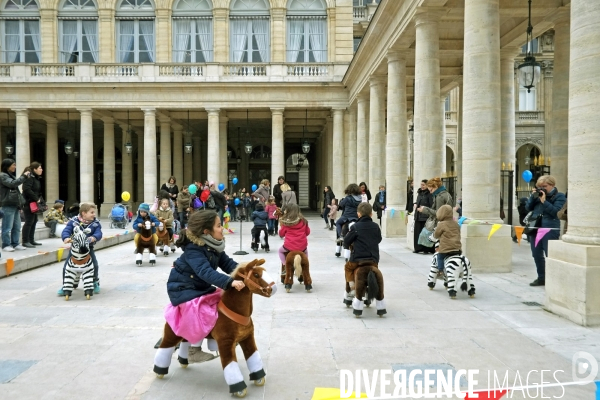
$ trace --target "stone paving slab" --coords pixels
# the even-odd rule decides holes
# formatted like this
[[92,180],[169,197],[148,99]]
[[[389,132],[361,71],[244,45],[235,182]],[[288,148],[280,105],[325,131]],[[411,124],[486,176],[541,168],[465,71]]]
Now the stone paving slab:
[[[351,309],[342,304],[344,259],[334,257],[335,243],[334,232],[322,228],[323,222],[315,216],[310,216],[309,250],[314,290],[309,294],[297,283],[289,294],[281,290],[271,299],[253,296],[256,341],[267,373],[267,384],[257,388],[249,382],[247,399],[310,400],[316,387],[340,388],[340,370],[363,370],[388,369],[400,365],[441,365],[455,369],[480,369],[478,387],[487,388],[489,371],[508,376],[511,386],[519,375],[525,385],[525,377],[531,369],[562,370],[561,381],[570,381],[573,353],[585,351],[600,359],[600,328],[581,327],[545,311],[539,306],[526,306],[523,302],[544,303],[544,289],[527,286],[535,277],[535,269],[528,246],[513,246],[513,273],[474,274],[477,296],[471,299],[461,294],[452,302],[441,285],[430,291],[426,285],[431,257],[412,253],[404,247],[405,239],[385,239],[380,247],[388,315],[378,319],[374,307],[365,308],[363,318],[353,318]],[[55,295],[60,285],[62,263],[56,263],[0,279],[0,377],[4,368],[11,378],[0,384],[0,398],[37,399],[56,399],[84,397],[88,399],[230,399],[220,363],[216,360],[182,369],[175,359],[169,374],[162,380],[157,379],[152,371],[155,344],[164,326],[163,310],[168,301],[166,282],[173,261],[181,251],[167,257],[159,256],[155,267],[136,267],[131,242],[98,251],[102,292],[88,301],[78,289],[69,302]],[[272,251],[233,257],[239,260],[266,258],[266,267],[272,276],[278,276],[280,266],[276,250],[283,242],[278,238],[270,237]],[[594,399],[594,387],[565,387],[565,400]],[[239,236],[227,235],[227,251],[230,255],[239,248]],[[249,224],[244,224],[243,248],[250,251]],[[248,372],[239,346],[236,353],[246,380]],[[561,395],[561,388],[543,391],[545,396]],[[511,398],[535,398],[518,391]]]

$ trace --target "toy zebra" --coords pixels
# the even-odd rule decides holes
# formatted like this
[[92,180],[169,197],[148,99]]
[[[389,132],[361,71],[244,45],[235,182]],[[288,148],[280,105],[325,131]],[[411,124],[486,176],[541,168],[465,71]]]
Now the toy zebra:
[[[450,298],[455,300],[456,296],[457,282],[462,276],[462,282],[460,288],[462,291],[466,291],[471,298],[475,296],[475,287],[473,281],[470,261],[465,255],[452,255],[444,258],[444,267],[445,271],[444,284],[447,288]],[[431,291],[435,286],[436,282],[436,278],[438,274],[437,259],[437,254],[434,254],[432,258],[432,263],[428,279],[428,285]]]
[[78,281],[82,278],[85,296],[89,300],[93,293],[94,286],[93,282],[94,272],[94,267],[92,262],[87,234],[91,232],[90,228],[82,229],[78,224],[74,224],[73,235],[70,239],[71,245],[70,255],[65,268],[65,273],[63,285],[63,291],[67,302]]

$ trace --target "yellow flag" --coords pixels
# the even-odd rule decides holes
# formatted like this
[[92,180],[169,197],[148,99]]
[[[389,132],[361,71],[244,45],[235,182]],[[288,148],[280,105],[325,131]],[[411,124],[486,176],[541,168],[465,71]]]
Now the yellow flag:
[[14,259],[10,258],[8,258],[6,264],[6,272],[7,276],[10,275],[10,274],[14,268]]
[[514,227],[516,236],[518,241],[519,247],[521,242],[523,231],[524,231],[524,227],[520,226],[516,226]]
[[57,258],[58,262],[60,262],[62,258],[63,254],[64,248],[59,248],[57,252]]
[[490,240],[490,239],[495,232],[502,227],[502,224],[493,224],[493,225],[488,236],[488,240]]
[[[339,388],[315,388],[312,399],[310,400],[337,400],[341,399],[341,393]],[[352,399],[356,398],[355,394],[353,391],[349,398]],[[367,398],[366,393],[361,393],[360,398]]]

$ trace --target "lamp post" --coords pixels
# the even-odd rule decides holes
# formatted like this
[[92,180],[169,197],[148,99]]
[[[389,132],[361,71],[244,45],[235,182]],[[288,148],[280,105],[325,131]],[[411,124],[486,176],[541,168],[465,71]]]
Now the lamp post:
[[124,146],[127,154],[129,155],[132,153],[132,149],[133,147],[131,141],[131,136],[132,130],[131,130],[129,114],[129,109],[128,112],[128,117],[127,126],[128,126],[126,134],[126,139],[127,141]]
[[190,112],[188,109],[187,127],[187,131],[185,137],[186,135],[187,140],[185,145],[184,148],[186,154],[191,154],[193,150],[193,146],[190,138],[192,133],[190,130],[190,122],[189,120]]
[[536,85],[539,80],[541,71],[541,64],[536,61],[533,55],[532,40],[533,42],[532,32],[533,28],[531,24],[531,6],[532,0],[528,1],[529,12],[527,32],[527,49],[524,61],[518,68],[518,72],[519,84],[525,88],[526,88],[528,93]]
[[252,153],[252,146],[248,139],[250,134],[249,129],[249,123],[248,114],[249,112],[247,108],[247,116],[246,131],[247,141],[244,147],[245,153],[249,155],[250,154]]
[[[8,156],[11,156],[14,152],[14,147],[9,137],[7,144],[5,146],[5,151]],[[9,113],[7,109],[7,121],[10,133],[11,132],[13,131],[10,128],[10,124]]]
[[306,108],[305,121],[305,125],[303,128],[303,141],[301,147],[302,147],[302,151],[304,154],[308,154],[310,151],[310,145],[306,139],[305,136],[305,134],[307,126],[307,110]]
[[[73,152],[73,147],[70,141],[67,139],[67,141],[65,145],[64,146],[64,150],[67,155],[71,155]],[[70,127],[70,117],[68,109],[67,111],[67,115],[68,119],[67,126],[67,136],[68,138],[71,136]]]

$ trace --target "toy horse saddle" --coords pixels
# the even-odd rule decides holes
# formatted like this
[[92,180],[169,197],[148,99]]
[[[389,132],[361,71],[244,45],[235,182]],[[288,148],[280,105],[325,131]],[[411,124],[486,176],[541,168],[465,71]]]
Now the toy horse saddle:
[[378,268],[378,264],[375,261],[371,260],[360,260],[356,262],[358,266],[358,267],[369,266],[373,266],[377,268]]

